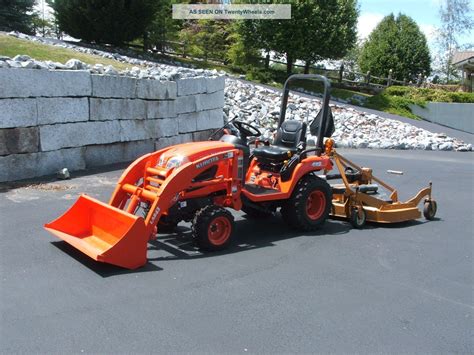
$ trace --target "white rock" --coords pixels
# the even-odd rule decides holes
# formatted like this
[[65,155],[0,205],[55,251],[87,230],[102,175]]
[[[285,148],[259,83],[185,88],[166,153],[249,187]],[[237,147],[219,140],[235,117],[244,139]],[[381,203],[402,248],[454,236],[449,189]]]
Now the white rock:
[[438,149],[443,151],[452,150],[453,148],[453,144],[450,142],[446,142],[441,144],[440,144],[438,148]]
[[86,68],[86,64],[77,59],[70,59],[65,63],[65,67],[68,69],[75,70],[81,70]]
[[22,68],[29,69],[33,69],[35,66],[35,62],[31,60],[26,60],[28,61],[24,61],[20,62]]
[[30,56],[26,55],[16,55],[13,59],[14,61],[21,62],[31,61],[33,59]]
[[12,60],[7,60],[6,62],[10,68],[22,68],[21,62],[19,62]]
[[111,65],[109,65],[105,67],[104,74],[111,75],[117,75],[119,74],[117,70]]
[[68,169],[67,168],[63,168],[57,172],[57,177],[64,180],[66,179],[70,179],[70,173]]

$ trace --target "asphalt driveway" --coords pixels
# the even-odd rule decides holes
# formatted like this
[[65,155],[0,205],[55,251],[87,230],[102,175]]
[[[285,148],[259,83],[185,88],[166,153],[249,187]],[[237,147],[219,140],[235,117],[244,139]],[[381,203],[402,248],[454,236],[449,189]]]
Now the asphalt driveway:
[[[313,352],[474,353],[473,247],[474,167],[472,153],[408,151],[339,150],[357,162],[374,167],[374,172],[400,188],[401,199],[408,198],[432,179],[438,206],[438,219],[432,222],[420,221],[390,226],[369,225],[363,230],[355,230],[343,221],[329,221],[323,230],[309,235],[296,234],[277,217],[267,220],[246,220],[241,213],[236,213],[236,245],[227,252],[201,255],[189,242],[189,230],[184,224],[175,235],[164,236],[149,245],[149,263],[138,271],[129,271],[94,262],[43,230],[42,225],[61,214],[83,191],[106,202],[122,169],[84,174],[71,180],[41,185],[11,188],[0,191],[0,308],[1,312],[0,353],[168,353],[173,352],[236,353]],[[399,176],[386,174],[386,169],[401,170],[406,174]]]

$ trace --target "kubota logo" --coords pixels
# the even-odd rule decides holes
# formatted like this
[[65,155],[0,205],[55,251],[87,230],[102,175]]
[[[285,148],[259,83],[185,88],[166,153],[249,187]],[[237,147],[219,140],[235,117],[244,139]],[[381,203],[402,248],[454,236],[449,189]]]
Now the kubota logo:
[[196,168],[199,169],[200,169],[206,166],[218,161],[220,159],[217,157],[212,157],[200,163],[196,164]]

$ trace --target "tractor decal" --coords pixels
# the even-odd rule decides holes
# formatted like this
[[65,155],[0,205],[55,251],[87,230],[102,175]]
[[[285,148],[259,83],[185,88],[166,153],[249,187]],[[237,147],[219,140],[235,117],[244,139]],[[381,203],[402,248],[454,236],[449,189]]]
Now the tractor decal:
[[200,169],[218,161],[220,159],[217,157],[213,157],[211,158],[206,160],[197,164],[196,163],[196,168],[199,169]]

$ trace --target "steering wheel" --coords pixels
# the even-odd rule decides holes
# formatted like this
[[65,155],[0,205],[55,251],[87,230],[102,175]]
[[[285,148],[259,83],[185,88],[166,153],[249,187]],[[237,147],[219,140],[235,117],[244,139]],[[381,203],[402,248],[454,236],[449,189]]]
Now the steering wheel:
[[249,137],[257,137],[261,136],[261,131],[260,133],[259,129],[252,125],[241,121],[239,121],[235,120],[231,122],[239,131],[242,135]]

